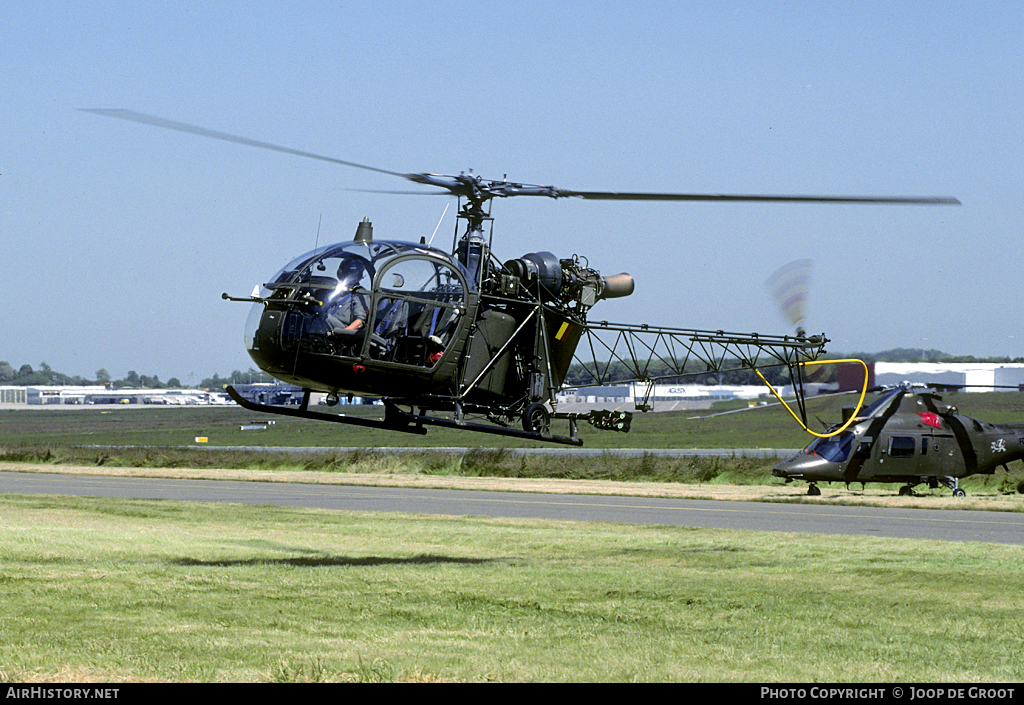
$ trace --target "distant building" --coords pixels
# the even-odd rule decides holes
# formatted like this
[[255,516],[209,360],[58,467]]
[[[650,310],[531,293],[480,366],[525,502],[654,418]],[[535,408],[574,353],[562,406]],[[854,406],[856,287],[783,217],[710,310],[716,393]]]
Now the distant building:
[[12,386],[0,387],[0,403],[35,405],[72,405],[135,404],[163,404],[186,405],[221,404],[231,403],[225,393],[209,393],[203,390],[187,389],[114,389],[100,385],[86,386],[56,385],[48,386],[39,385],[22,387]]
[[880,385],[899,384],[905,381],[912,382],[957,385],[966,385],[965,391],[1003,391],[1024,390],[1024,363],[902,363],[876,362],[874,366],[876,383]]
[[27,388],[22,386],[0,386],[0,404],[27,404]]
[[92,395],[109,392],[107,388],[101,385],[94,386],[31,386],[25,387],[26,393],[25,403],[32,405],[53,404],[84,404]]
[[[561,391],[557,396],[560,411],[583,411],[591,409],[606,409],[633,410],[637,404],[646,403],[652,406],[654,411],[665,411],[706,409],[716,402],[740,399],[754,402],[773,398],[768,388],[763,385],[714,385],[656,384],[647,396],[647,385],[636,383],[594,387],[570,388]],[[806,394],[817,394],[824,385],[816,384],[805,384]],[[792,393],[792,386],[776,387],[776,391],[785,396]]]
[[854,362],[852,363],[839,363],[837,366],[837,391],[843,392],[852,391],[858,391],[864,388],[871,388],[876,385],[875,372],[875,367],[876,363],[865,363],[868,370],[866,385],[865,382],[864,365]]
[[[0,386],[0,404],[15,405],[84,405],[134,404],[180,406],[213,405],[236,406],[225,391],[208,391],[200,389],[116,389],[103,385],[83,386],[59,385],[9,386]],[[255,402],[276,405],[300,405],[305,394],[301,387],[280,383],[263,384],[236,385],[235,389],[243,396]],[[342,404],[372,404],[380,401],[370,398],[354,397],[350,399],[344,394],[338,401]],[[311,394],[310,404],[323,403],[326,393]]]

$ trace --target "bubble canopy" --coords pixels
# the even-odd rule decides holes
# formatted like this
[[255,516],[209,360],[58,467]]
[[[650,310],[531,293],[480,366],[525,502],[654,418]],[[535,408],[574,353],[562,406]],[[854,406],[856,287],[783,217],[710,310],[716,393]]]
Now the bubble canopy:
[[[245,328],[245,343],[253,359],[266,371],[278,370],[295,351],[338,357],[358,357],[430,368],[440,360],[465,310],[466,294],[474,289],[465,268],[448,254],[425,245],[392,241],[363,242],[355,241],[315,249],[291,261],[261,288],[259,303],[254,304]],[[405,354],[401,341],[412,336],[431,341],[432,352],[417,350],[415,357]]]

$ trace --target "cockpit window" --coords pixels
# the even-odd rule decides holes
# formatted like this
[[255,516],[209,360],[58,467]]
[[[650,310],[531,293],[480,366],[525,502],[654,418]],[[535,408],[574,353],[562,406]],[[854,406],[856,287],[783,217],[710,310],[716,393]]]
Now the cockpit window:
[[378,275],[376,287],[379,292],[373,324],[373,333],[387,341],[387,345],[371,350],[371,356],[403,364],[430,367],[437,363],[450,344],[464,308],[466,280],[453,266],[451,262],[423,257],[397,259]]
[[252,351],[275,329],[276,343],[283,352],[297,349],[316,354],[347,357],[368,357],[382,361],[428,367],[438,364],[451,343],[465,307],[467,290],[473,288],[462,265],[445,253],[424,245],[392,241],[343,243],[315,250],[293,260],[264,285],[260,298],[266,302],[255,304],[246,327],[246,341]]
[[373,274],[391,258],[410,251],[425,250],[421,246],[405,243],[384,242],[374,243],[361,243],[351,242],[311,251],[297,258],[281,269],[265,287],[264,298],[295,298],[297,290],[307,288],[314,292],[326,288],[334,288],[350,274],[350,269],[360,265],[363,274],[367,276],[362,282],[365,289],[369,290]]
[[846,460],[849,456],[855,436],[850,432],[845,432],[836,436],[825,438],[819,438],[807,447],[806,452],[815,454],[830,462],[838,463]]

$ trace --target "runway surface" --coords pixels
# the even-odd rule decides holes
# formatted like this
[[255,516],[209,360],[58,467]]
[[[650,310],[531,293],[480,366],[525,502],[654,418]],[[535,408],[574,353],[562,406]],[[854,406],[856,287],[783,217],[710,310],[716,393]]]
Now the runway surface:
[[765,531],[772,531],[1017,544],[1024,544],[1024,514],[997,512],[829,506],[819,505],[549,494],[226,481],[160,479],[35,473],[0,472],[0,493],[38,494],[225,502],[343,510],[548,519]]

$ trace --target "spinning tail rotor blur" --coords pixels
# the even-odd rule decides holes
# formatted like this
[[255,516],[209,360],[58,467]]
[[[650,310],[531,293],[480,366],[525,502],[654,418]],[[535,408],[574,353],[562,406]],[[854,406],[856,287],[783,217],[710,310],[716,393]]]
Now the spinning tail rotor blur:
[[768,277],[765,283],[766,288],[780,310],[786,318],[795,328],[797,337],[805,337],[806,308],[813,264],[813,259],[800,259],[785,264]]

